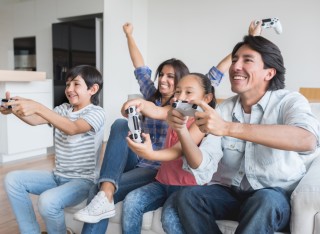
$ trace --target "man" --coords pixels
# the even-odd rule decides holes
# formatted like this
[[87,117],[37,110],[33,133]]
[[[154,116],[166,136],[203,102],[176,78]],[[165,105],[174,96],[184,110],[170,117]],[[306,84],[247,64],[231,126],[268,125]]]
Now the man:
[[[164,229],[169,233],[221,233],[215,221],[220,220],[234,220],[239,222],[236,233],[252,234],[261,233],[273,233],[284,229],[288,227],[290,216],[290,194],[304,175],[309,164],[314,157],[312,153],[319,147],[319,135],[320,129],[319,122],[312,114],[307,100],[300,93],[284,90],[285,70],[281,53],[278,47],[266,39],[260,36],[245,36],[243,41],[236,45],[232,53],[232,64],[229,70],[231,88],[237,95],[225,101],[215,111],[203,102],[194,103],[201,106],[204,111],[196,113],[196,123],[201,131],[209,134],[198,147],[187,139],[181,142],[185,155],[196,154],[199,161],[184,166],[193,173],[199,185],[211,182],[206,186],[198,186],[190,187],[180,191],[176,196],[173,211],[177,213],[182,225],[174,225],[162,215]],[[168,117],[169,124],[174,128],[185,121],[176,111],[171,110]]]

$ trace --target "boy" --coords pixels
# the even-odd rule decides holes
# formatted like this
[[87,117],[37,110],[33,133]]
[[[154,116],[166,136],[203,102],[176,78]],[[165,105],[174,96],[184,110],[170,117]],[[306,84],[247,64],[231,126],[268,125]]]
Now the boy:
[[[65,103],[59,106],[55,107],[53,111],[39,103],[29,99],[25,99],[18,97],[13,97],[10,103],[3,105],[0,109],[1,114],[14,114],[23,121],[31,125],[50,124],[55,127],[55,168],[53,172],[43,171],[14,171],[7,174],[5,178],[5,186],[7,194],[19,226],[20,232],[29,234],[40,233],[40,228],[35,215],[29,195],[29,193],[39,195],[38,208],[41,215],[46,225],[48,233],[66,233],[66,228],[64,216],[64,207],[73,206],[87,198],[89,189],[96,182],[96,178],[98,174],[97,163],[100,155],[105,124],[105,114],[103,109],[98,106],[99,102],[98,96],[103,84],[103,80],[101,74],[93,67],[85,65],[81,65],[73,68],[66,74],[66,86],[65,93],[70,103]],[[9,92],[6,92],[6,99],[10,98]],[[9,104],[12,108],[6,108]]]

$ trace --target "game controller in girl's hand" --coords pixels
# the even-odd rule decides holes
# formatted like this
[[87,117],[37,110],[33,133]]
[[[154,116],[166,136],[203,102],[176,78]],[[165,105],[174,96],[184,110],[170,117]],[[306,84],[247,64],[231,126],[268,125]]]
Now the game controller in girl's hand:
[[126,112],[128,115],[128,126],[130,130],[131,134],[129,136],[132,140],[138,143],[143,143],[144,141],[144,140],[142,136],[142,131],[140,121],[140,117],[138,113],[136,111],[136,107],[134,106],[130,106],[127,110],[126,108]]
[[[275,18],[268,18],[260,20],[262,24],[261,23],[262,28],[274,28],[277,34],[281,34],[282,32],[282,27],[280,22],[278,18],[274,17]],[[259,21],[258,20],[254,23],[258,24]]]
[[202,108],[199,106],[195,104],[188,103],[187,101],[183,101],[179,100],[172,103],[172,107],[176,109],[178,111],[185,116],[194,116],[194,114],[198,111],[199,111],[203,112]]

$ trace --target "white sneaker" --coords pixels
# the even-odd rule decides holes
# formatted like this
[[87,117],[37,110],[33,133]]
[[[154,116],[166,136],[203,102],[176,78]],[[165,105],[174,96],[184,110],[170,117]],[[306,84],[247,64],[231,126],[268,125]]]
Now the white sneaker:
[[84,222],[89,223],[96,223],[103,219],[109,218],[115,216],[115,210],[114,201],[110,202],[103,191],[100,191],[92,200],[86,207],[80,210],[74,214],[74,219]]

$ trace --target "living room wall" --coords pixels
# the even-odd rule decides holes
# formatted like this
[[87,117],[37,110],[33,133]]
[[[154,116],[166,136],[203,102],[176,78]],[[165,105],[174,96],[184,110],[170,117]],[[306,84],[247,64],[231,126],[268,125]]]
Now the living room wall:
[[[320,15],[318,11],[320,7],[320,2],[316,0],[297,1],[285,0],[271,0],[267,1],[247,0],[242,1],[232,0],[166,0],[158,1],[136,0],[127,1],[105,0],[104,10],[105,20],[105,55],[104,66],[105,82],[104,101],[108,119],[108,128],[115,118],[121,117],[120,112],[121,105],[126,99],[128,93],[138,93],[139,90],[133,75],[133,69],[128,52],[125,37],[122,31],[122,24],[127,21],[134,22],[134,33],[137,43],[142,50],[147,64],[154,70],[163,60],[173,57],[183,60],[189,67],[191,71],[201,72],[205,73],[211,66],[216,64],[226,55],[231,52],[233,47],[247,32],[250,20],[272,17],[278,17],[282,24],[283,32],[280,36],[272,29],[264,30],[263,35],[278,45],[282,52],[287,70],[286,79],[286,88],[297,91],[301,87],[319,87],[318,73],[320,48],[320,33],[318,25],[320,25]],[[227,73],[225,79],[217,90],[217,97],[224,98],[233,95],[230,90]]]
[[70,0],[66,1],[62,0],[0,0],[1,5],[0,10],[0,69],[7,70],[12,70],[14,66],[13,38],[36,36],[36,54],[37,62],[36,66],[38,71],[43,71],[47,73],[47,78],[51,80],[53,75],[52,62],[52,48],[51,27],[52,23],[59,22],[59,19],[85,15],[101,13],[103,12],[103,8],[104,0],[94,0],[90,1],[86,0]]
[[[279,46],[283,54],[285,65],[287,69],[286,82],[288,89],[297,90],[302,86],[320,86],[317,75],[319,65],[320,39],[320,15],[318,11],[320,7],[320,2],[316,0],[298,1],[283,0],[279,1],[275,0],[263,1],[252,0],[238,1],[234,0],[220,1],[204,0],[200,1],[186,0],[162,1],[152,1],[148,9],[148,54],[152,65],[156,65],[160,61],[169,56],[177,56],[187,63],[193,71],[206,72],[211,65],[215,64],[228,53],[232,50],[233,46],[247,33],[250,20],[272,17],[278,17],[283,27],[283,33],[279,35],[272,29],[264,30],[262,35],[269,39]],[[227,80],[217,89],[218,95],[223,97],[232,95]],[[157,29],[164,29],[166,36],[162,37]]]
[[[88,14],[104,13],[104,107],[107,113],[107,134],[114,119],[121,117],[120,109],[128,94],[133,93],[138,93],[139,89],[133,75],[133,67],[131,63],[122,26],[127,21],[134,22],[134,35],[148,65],[155,70],[159,63],[168,58],[175,57],[184,61],[189,67],[191,71],[206,72],[210,66],[218,63],[246,33],[249,23],[253,19],[259,19],[269,17],[279,17],[283,27],[283,33],[278,35],[271,29],[263,31],[263,35],[277,44],[282,51],[287,69],[287,89],[297,90],[300,86],[319,87],[319,82],[317,78],[320,47],[319,14],[320,2],[316,0],[295,1],[287,0],[269,0],[268,2],[256,0],[203,0],[199,1],[193,0],[128,0],[124,1],[111,0],[1,0],[0,15],[0,69],[13,69],[13,45],[12,41],[14,37],[23,37],[37,35],[37,70],[47,72],[47,78],[52,79],[51,24],[62,18]],[[225,80],[217,90],[217,96],[223,98],[231,95],[227,74]]]

